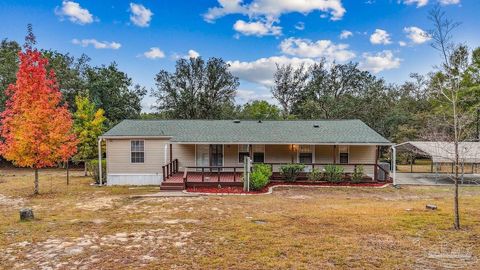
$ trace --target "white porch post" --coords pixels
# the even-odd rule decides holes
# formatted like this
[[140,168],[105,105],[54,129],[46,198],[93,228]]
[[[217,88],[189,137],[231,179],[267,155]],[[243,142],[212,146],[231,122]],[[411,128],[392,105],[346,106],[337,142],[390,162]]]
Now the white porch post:
[[99,137],[98,142],[98,162],[99,180],[99,186],[102,186],[103,184],[102,175],[103,177],[102,170],[102,154],[101,145],[102,139],[103,138]]
[[394,144],[392,147],[391,145],[392,153],[392,171],[393,185],[396,186],[396,149]]

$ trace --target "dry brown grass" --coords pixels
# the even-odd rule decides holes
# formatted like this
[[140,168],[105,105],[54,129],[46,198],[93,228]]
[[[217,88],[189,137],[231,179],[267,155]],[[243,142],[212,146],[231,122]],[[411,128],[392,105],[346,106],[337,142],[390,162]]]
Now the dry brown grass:
[[[432,164],[431,160],[416,160],[412,167],[410,164],[401,164],[397,165],[397,172],[404,172],[409,173],[407,172],[420,173],[429,173],[434,172],[452,174],[452,164],[445,163],[439,164],[435,167],[432,168]],[[475,173],[480,173],[480,166],[473,164],[464,164],[463,167],[464,173],[468,174]]]
[[[225,269],[326,269],[333,268],[356,269],[441,269],[445,268],[478,269],[480,265],[480,188],[461,188],[462,231],[452,231],[452,189],[447,187],[407,187],[397,190],[389,187],[384,189],[364,188],[278,188],[273,195],[181,198],[130,199],[128,195],[156,192],[159,188],[95,187],[89,185],[92,180],[80,176],[81,172],[75,172],[69,187],[65,185],[64,172],[55,170],[41,172],[40,196],[32,197],[32,172],[23,170],[0,171],[0,230],[0,268],[15,269],[51,267],[61,269],[79,268],[90,269],[117,269],[128,268]],[[18,222],[18,209],[23,206],[33,206],[37,219],[30,222]],[[438,211],[427,211],[424,206],[428,203],[438,204]]]

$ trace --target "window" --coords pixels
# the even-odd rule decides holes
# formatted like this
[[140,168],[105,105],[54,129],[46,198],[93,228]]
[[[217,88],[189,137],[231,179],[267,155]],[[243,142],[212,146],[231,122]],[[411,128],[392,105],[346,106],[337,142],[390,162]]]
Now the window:
[[263,145],[254,145],[252,146],[253,154],[253,162],[258,163],[264,163],[265,155],[265,146]]
[[239,163],[243,163],[244,162],[244,158],[249,156],[249,146],[248,144],[244,144],[242,145],[238,145],[239,154],[238,155],[238,161]]
[[299,163],[305,164],[309,164],[313,163],[313,147],[310,145],[300,145],[299,150]]
[[349,147],[347,146],[340,146],[339,149],[340,164],[348,164],[349,162]]
[[131,163],[144,163],[144,141],[140,140],[133,140],[135,141],[131,141]]

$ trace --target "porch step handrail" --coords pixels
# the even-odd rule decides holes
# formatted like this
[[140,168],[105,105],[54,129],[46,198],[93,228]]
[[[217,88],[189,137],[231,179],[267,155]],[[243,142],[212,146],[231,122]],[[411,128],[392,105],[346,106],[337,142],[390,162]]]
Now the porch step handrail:
[[175,174],[179,171],[178,160],[179,159],[175,159],[170,162],[162,166],[162,170],[163,180],[164,181],[171,177],[171,176]]

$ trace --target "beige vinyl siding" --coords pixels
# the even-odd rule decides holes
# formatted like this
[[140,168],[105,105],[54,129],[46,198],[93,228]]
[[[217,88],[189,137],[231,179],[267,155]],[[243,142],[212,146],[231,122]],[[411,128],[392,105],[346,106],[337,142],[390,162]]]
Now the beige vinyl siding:
[[376,153],[376,146],[350,146],[350,154],[349,158],[351,163],[375,163]]
[[333,148],[335,148],[331,145],[317,145],[315,148],[315,162],[318,163],[333,163]]
[[243,163],[239,163],[238,160],[238,145],[230,144],[226,144],[228,145],[224,145],[224,166],[243,166]]
[[[376,164],[375,163],[376,153],[376,146],[350,146],[350,151],[349,158],[350,163]],[[364,166],[364,173],[371,175],[375,174],[374,173],[374,166]]]
[[265,145],[265,162],[268,163],[290,163],[291,161],[292,154],[290,149],[290,145]]
[[194,166],[196,165],[195,156],[195,144],[172,144],[172,155],[173,159],[178,159],[179,165],[179,171],[184,171],[184,168],[190,166]]
[[[320,163],[329,164],[334,162],[333,156],[334,150],[334,146],[332,145],[316,145],[315,148],[315,163]],[[317,169],[322,170],[323,170],[325,166],[321,165],[322,166],[316,166]]]
[[131,139],[107,139],[107,153],[106,151],[107,159],[107,174],[162,174],[162,166],[165,162],[165,146],[168,142],[167,140],[151,139],[144,139],[144,163],[131,163]]
[[[268,163],[291,163],[292,161],[292,155],[294,155],[294,162],[295,160],[295,163],[297,158],[296,153],[292,153],[291,150],[290,145],[265,145],[265,162]],[[273,169],[274,172],[278,172],[281,165],[275,165],[274,164]]]

